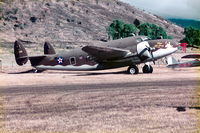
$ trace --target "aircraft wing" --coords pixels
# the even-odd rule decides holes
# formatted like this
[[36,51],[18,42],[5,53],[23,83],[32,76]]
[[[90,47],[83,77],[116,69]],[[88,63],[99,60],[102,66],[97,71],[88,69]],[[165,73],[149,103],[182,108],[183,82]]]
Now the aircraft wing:
[[188,55],[181,57],[184,58],[200,58],[200,54],[190,54],[192,55]]
[[125,58],[133,55],[133,53],[128,50],[121,49],[117,48],[102,46],[88,46],[90,45],[83,47],[82,50],[84,51],[95,58],[98,62],[98,60],[102,61],[107,60],[115,60]]

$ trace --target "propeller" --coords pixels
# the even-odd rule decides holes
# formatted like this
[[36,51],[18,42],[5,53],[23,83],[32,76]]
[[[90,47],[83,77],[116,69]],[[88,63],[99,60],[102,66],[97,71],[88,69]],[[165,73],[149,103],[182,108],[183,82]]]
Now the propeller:
[[151,55],[152,61],[153,59],[154,66],[155,64],[155,59],[153,55],[153,51],[154,49],[149,46],[149,51]]
[[145,58],[152,58],[153,63],[155,64],[155,59],[153,55],[153,51],[154,49],[150,47],[149,43],[147,42],[142,42],[138,44],[137,47],[137,51],[140,57]]

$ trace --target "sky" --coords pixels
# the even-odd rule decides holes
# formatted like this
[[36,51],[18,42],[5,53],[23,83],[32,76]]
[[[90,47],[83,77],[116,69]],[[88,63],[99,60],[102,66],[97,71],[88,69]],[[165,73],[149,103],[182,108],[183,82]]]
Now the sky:
[[200,20],[200,0],[120,0],[122,1],[130,4],[141,9],[143,9],[145,10],[153,13],[166,18],[178,18],[191,19]]

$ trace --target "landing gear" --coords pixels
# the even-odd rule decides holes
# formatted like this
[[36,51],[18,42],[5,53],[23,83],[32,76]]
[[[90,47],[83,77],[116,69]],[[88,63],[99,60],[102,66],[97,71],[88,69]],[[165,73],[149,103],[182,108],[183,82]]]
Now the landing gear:
[[143,69],[143,73],[152,73],[153,71],[153,67],[150,65],[144,65]]
[[139,72],[139,70],[137,66],[135,65],[131,65],[133,66],[129,66],[127,71],[128,73],[133,75],[134,74],[138,74]]
[[[139,69],[138,68],[136,65],[131,65],[130,67],[129,65],[127,72],[129,74],[133,74],[131,75],[135,74],[138,74],[139,73]],[[143,73],[153,73],[153,67],[150,65],[145,64],[142,70],[143,70]]]

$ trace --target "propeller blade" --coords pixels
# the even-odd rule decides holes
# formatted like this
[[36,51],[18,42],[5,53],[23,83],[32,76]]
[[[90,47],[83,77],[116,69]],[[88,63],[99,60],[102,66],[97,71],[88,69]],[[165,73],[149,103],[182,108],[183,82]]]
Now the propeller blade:
[[151,54],[154,65],[155,65],[155,59],[153,55],[153,52],[151,50]]
[[150,59],[151,57],[155,66],[155,59],[153,55],[153,51],[151,50],[153,50],[150,46],[146,46],[151,56]]

